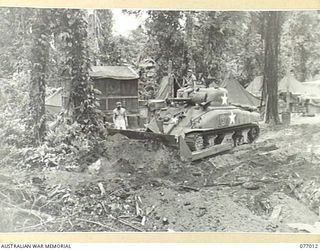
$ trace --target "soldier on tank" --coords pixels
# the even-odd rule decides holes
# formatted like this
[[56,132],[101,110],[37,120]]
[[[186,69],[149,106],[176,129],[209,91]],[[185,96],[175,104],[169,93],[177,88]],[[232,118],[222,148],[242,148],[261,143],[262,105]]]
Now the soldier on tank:
[[190,68],[187,73],[187,77],[183,79],[183,87],[177,91],[177,96],[180,97],[186,97],[190,94],[189,93],[193,92],[195,87],[196,81],[197,80],[195,75],[194,75],[192,70]]
[[195,75],[194,75],[192,70],[190,68],[187,73],[187,77],[185,79],[184,87],[188,87],[194,89],[195,85],[197,80]]

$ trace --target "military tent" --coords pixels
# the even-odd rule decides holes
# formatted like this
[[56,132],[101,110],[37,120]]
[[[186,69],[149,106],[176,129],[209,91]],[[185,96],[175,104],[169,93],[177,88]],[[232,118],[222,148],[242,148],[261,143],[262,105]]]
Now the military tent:
[[303,94],[304,90],[302,83],[295,79],[295,78],[292,74],[288,74],[282,78],[278,84],[278,93],[285,93],[289,91],[291,93],[295,95],[299,95]]
[[169,96],[172,90],[171,91],[171,87],[169,83],[169,77],[167,76],[165,76],[161,79],[159,89],[156,96],[156,99],[164,99]]
[[305,101],[308,100],[308,114],[313,114],[320,113],[320,80],[316,80],[318,81],[310,81],[304,82],[302,83],[304,90],[304,91],[300,99]]
[[221,87],[223,87],[227,89],[228,90],[228,94],[229,102],[233,104],[255,107],[261,106],[260,105],[260,99],[254,96],[250,93],[243,87],[241,85],[233,76],[230,76],[225,79],[221,85]]
[[263,76],[258,76],[254,78],[252,82],[250,82],[248,86],[246,88],[247,91],[253,95],[259,98],[261,98],[262,94],[263,86]]
[[309,81],[303,82],[303,84],[307,84],[320,86],[320,80],[312,80],[314,81]]
[[315,80],[317,81],[307,81],[302,83],[304,91],[303,90],[303,95],[318,98],[320,98],[320,80]]
[[[168,77],[170,76],[165,76],[161,79],[160,83],[159,88],[156,95],[156,99],[164,99],[168,97],[172,97],[172,91],[175,97],[177,93],[177,91],[180,87],[174,75],[173,74],[171,78]],[[173,87],[173,89],[171,88]],[[173,86],[172,85],[173,83]]]
[[313,84],[309,82],[304,82],[302,83],[303,89],[302,96],[308,97],[312,99],[312,98],[316,98],[319,99],[320,97],[320,84]]
[[62,88],[58,88],[55,92],[46,98],[45,101],[46,110],[53,113],[57,113],[61,111],[63,105],[62,104],[63,100],[62,99]]

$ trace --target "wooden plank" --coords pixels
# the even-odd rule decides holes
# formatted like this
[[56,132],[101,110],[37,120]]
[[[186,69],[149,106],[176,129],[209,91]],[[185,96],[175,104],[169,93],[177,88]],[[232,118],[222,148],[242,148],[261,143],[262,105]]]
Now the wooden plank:
[[130,96],[139,94],[138,93],[138,80],[121,80],[120,83],[120,91],[121,95],[128,95]]

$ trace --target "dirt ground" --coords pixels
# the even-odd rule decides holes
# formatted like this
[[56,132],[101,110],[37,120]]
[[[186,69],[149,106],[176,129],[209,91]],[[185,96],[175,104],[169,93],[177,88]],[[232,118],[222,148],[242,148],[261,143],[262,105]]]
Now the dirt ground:
[[160,144],[131,140],[121,135],[112,136],[105,144],[106,154],[97,162],[81,172],[52,168],[26,169],[5,165],[0,167],[0,195],[2,200],[0,208],[0,231],[39,231],[43,232],[50,231],[60,232],[75,231],[101,231],[194,232],[292,232],[307,231],[301,226],[292,227],[292,222],[301,225],[313,225],[319,221],[320,193],[320,117],[293,117],[292,124],[286,127],[280,126],[271,128],[261,124],[261,135],[256,143],[239,147],[225,154],[192,163],[182,162],[175,151]]

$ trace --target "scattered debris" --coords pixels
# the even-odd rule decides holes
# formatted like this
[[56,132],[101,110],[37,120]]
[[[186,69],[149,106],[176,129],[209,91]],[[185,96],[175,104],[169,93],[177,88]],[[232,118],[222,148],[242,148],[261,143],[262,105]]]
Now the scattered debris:
[[274,207],[271,215],[269,219],[273,224],[278,224],[280,217],[280,216],[282,209],[283,206],[282,205],[278,205]]
[[107,193],[106,192],[102,183],[99,182],[98,185],[99,188],[101,193],[101,196],[103,196]]
[[81,221],[97,225],[104,228],[108,229],[110,231],[119,231],[107,225],[102,224],[102,223],[89,220],[81,219],[82,218],[77,218],[78,221]]
[[110,215],[109,214],[109,218],[110,218],[119,222],[124,225],[128,226],[133,229],[135,229],[135,230],[140,232],[144,232],[145,231],[141,229],[135,226],[134,226],[128,222],[124,220],[115,218],[114,216]]
[[288,223],[288,226],[292,228],[294,228],[300,231],[311,233],[315,233],[319,234],[320,232],[320,222],[316,222],[314,223],[316,224],[312,225],[301,223]]
[[165,225],[169,224],[169,222],[167,218],[165,216],[162,220],[162,223]]
[[178,186],[182,189],[189,191],[191,190],[192,191],[196,191],[197,192],[201,190],[198,188],[193,187],[184,185],[183,185]]
[[243,186],[245,189],[252,190],[256,190],[260,188],[260,187],[257,183],[251,182],[246,182],[242,184],[242,188]]

